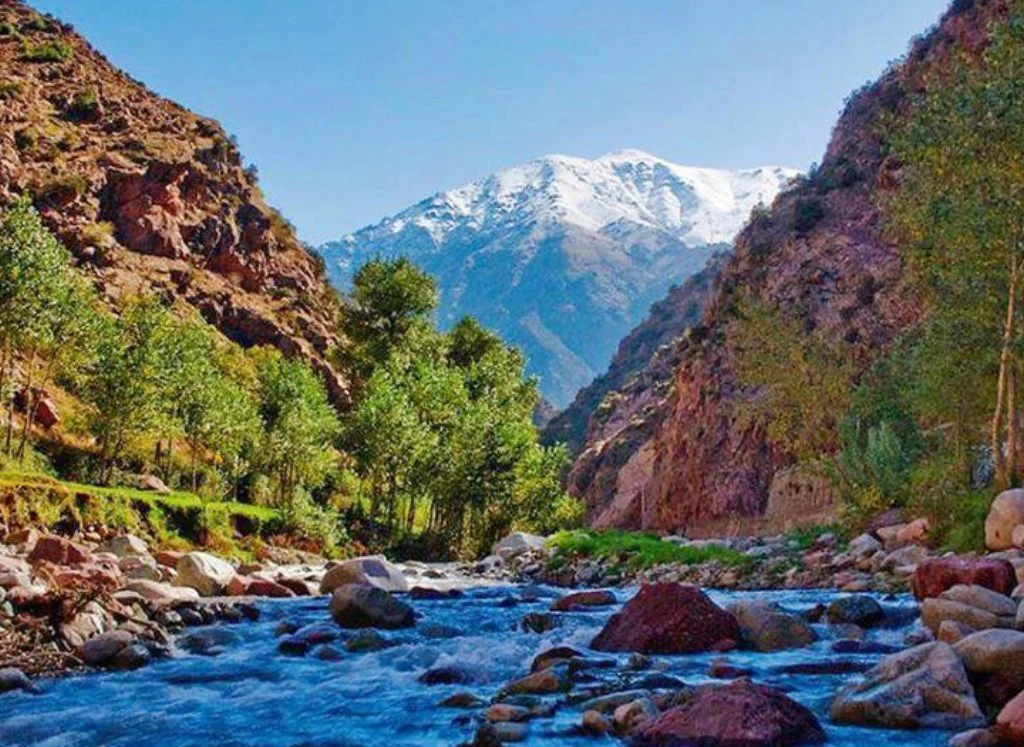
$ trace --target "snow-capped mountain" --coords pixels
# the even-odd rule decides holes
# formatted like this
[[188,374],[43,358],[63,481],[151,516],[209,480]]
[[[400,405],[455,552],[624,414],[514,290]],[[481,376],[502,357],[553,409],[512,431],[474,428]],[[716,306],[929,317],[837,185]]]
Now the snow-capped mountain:
[[559,408],[607,365],[620,338],[642,318],[652,302],[662,297],[670,286],[697,272],[712,253],[728,246],[758,203],[768,204],[797,171],[776,166],[736,171],[681,166],[637,150],[622,150],[592,160],[559,155],[543,157],[495,173],[471,184],[435,195],[391,217],[321,247],[331,279],[342,291],[348,290],[352,274],[368,257],[406,255],[436,277],[442,294],[438,320],[445,327],[471,314],[525,351],[530,371],[540,377],[541,392]]

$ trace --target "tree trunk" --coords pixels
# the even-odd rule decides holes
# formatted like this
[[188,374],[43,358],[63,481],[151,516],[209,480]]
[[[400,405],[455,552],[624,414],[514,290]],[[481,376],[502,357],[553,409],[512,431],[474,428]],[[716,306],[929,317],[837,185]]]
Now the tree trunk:
[[1006,472],[1008,486],[1017,486],[1019,479],[1018,438],[1019,421],[1017,407],[1019,380],[1019,364],[1015,356],[1011,356],[1008,372],[1007,391],[1007,459]]
[[999,489],[1005,489],[1009,484],[1009,477],[1003,451],[1003,419],[1004,409],[1009,409],[1006,405],[1012,343],[1014,339],[1016,294],[1019,270],[1019,263],[1015,253],[1011,259],[1011,269],[1003,334],[1001,346],[996,405],[991,424],[990,436],[996,483]]
[[32,416],[37,399],[33,392],[35,375],[37,352],[34,345],[28,363],[28,374],[24,391],[24,400],[25,412],[23,417],[21,437],[16,457],[19,462],[23,459],[29,431],[32,425],[34,419]]

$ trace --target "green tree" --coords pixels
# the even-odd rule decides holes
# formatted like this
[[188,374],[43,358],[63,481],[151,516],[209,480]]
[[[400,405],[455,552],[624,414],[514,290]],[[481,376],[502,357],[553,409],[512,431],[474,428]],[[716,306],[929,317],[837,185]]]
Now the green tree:
[[100,448],[100,457],[103,464],[102,481],[108,481],[114,464],[120,457],[131,439],[159,425],[163,409],[167,373],[166,368],[167,356],[164,347],[171,322],[170,312],[155,298],[145,297],[128,302],[118,318],[106,320],[100,331],[96,348],[96,356],[85,379],[82,395],[94,408],[89,424]]
[[362,265],[354,276],[351,303],[342,316],[342,330],[352,343],[351,364],[361,373],[368,376],[373,367],[386,361],[392,350],[400,347],[415,327],[424,322],[437,305],[438,295],[435,281],[406,258],[384,259],[377,257]]
[[[1024,3],[1011,1],[1008,21],[996,24],[981,62],[965,52],[951,60],[949,70],[930,79],[925,92],[914,101],[907,115],[890,119],[887,142],[893,156],[902,166],[899,186],[886,202],[889,227],[905,247],[906,264],[928,304],[937,333],[947,339],[954,326],[965,332],[965,341],[953,343],[969,363],[972,355],[996,371],[988,386],[992,392],[987,431],[999,486],[1017,483],[1020,477],[1022,444],[1019,407],[1021,396],[1021,312],[1019,299],[1024,268],[1024,60]],[[966,343],[979,345],[967,353]]]
[[749,423],[764,427],[770,439],[787,452],[802,460],[814,459],[834,451],[837,444],[839,422],[850,407],[854,365],[848,349],[843,343],[823,334],[806,332],[801,322],[765,305],[747,304],[740,307],[736,320],[729,325],[727,336],[735,367],[742,385],[750,390],[750,395],[740,408],[740,416]]
[[288,359],[275,350],[264,349],[257,351],[256,373],[258,384],[259,412],[263,425],[263,434],[259,449],[260,464],[276,479],[278,501],[285,506],[295,497],[296,488],[316,488],[323,484],[329,472],[337,466],[337,455],[333,443],[340,429],[338,416],[329,402],[324,384],[308,366],[301,361]]

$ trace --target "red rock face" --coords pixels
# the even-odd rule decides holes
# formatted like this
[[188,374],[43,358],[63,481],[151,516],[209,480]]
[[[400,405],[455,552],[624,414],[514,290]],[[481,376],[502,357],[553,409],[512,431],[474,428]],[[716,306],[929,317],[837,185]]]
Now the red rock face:
[[1015,569],[1009,561],[991,558],[977,558],[960,556],[927,559],[916,567],[912,580],[912,585],[915,596],[919,599],[935,597],[948,589],[960,584],[982,586],[1007,596],[1011,594],[1016,585]]
[[671,709],[642,727],[634,735],[632,744],[648,747],[675,745],[740,745],[747,747],[824,743],[825,734],[815,716],[807,709],[778,690],[741,680],[730,684],[703,686],[685,705]]
[[[0,44],[0,78],[19,87],[17,96],[0,110],[0,209],[27,190],[36,196],[34,203],[48,228],[68,247],[77,263],[114,310],[128,297],[147,293],[188,303],[231,339],[244,345],[269,345],[310,362],[325,377],[333,399],[341,405],[347,400],[346,384],[331,367],[326,354],[339,341],[334,325],[338,304],[316,259],[303,249],[289,224],[265,203],[254,174],[244,168],[238,148],[219,124],[158,96],[118,70],[68,25],[53,20],[40,29],[29,23],[35,12],[19,0],[4,0],[5,19],[20,27],[24,45],[63,42],[74,51],[65,62],[35,63],[24,60],[21,44]],[[69,113],[64,105],[86,90],[100,100],[85,116]]]
[[597,650],[668,654],[705,652],[711,650],[728,650],[735,647],[740,635],[736,620],[731,614],[721,609],[696,587],[671,583],[660,583],[643,586],[637,595],[624,606],[621,612],[614,615],[591,643],[591,647]]
[[[737,415],[739,403],[758,394],[740,387],[730,357],[726,334],[738,301],[770,305],[833,338],[847,341],[858,364],[867,367],[897,335],[917,324],[921,313],[904,282],[900,252],[884,233],[883,196],[898,184],[899,166],[885,159],[880,118],[905,106],[908,95],[934,83],[937,73],[953,53],[978,54],[985,44],[988,24],[1008,12],[1004,0],[980,0],[956,4],[935,30],[915,43],[906,61],[852,97],[836,127],[820,167],[811,177],[779,196],[769,210],[742,230],[699,324],[680,345],[672,392],[657,398],[652,390],[643,411],[624,418],[621,430],[591,428],[588,441],[572,468],[570,486],[600,523],[672,531],[691,531],[726,517],[762,515],[774,473],[795,460],[768,441],[762,429],[746,426]],[[615,407],[645,400],[635,386],[627,394],[611,393],[603,400]],[[799,222],[801,207],[813,202],[822,217],[810,226]]]

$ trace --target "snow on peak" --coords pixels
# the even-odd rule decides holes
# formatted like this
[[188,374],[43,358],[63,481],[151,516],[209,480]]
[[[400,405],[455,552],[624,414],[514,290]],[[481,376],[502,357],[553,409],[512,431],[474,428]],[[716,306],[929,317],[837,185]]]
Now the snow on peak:
[[564,155],[547,155],[497,172],[462,187],[437,194],[380,223],[359,232],[381,236],[399,234],[411,225],[427,233],[438,247],[455,229],[486,230],[526,221],[565,223],[596,232],[624,221],[640,226],[667,232],[688,245],[705,245],[731,242],[759,202],[769,204],[781,188],[798,173],[795,169],[768,167],[737,171],[681,166],[636,149],[622,149],[592,160]]

